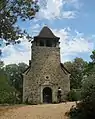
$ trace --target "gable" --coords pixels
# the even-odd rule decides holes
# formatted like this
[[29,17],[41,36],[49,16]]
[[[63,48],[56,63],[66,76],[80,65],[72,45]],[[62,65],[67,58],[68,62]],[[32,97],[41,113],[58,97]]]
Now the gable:
[[30,70],[31,67],[29,65],[28,68],[26,68],[24,72],[22,73],[26,75],[27,75]]
[[66,68],[64,65],[65,64],[60,63],[60,65],[65,74],[70,74],[70,73]]

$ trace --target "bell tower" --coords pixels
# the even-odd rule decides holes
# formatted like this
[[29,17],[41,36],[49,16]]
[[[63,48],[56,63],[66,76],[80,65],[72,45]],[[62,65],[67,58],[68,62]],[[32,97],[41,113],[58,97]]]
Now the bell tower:
[[[37,104],[40,103],[48,103],[57,102],[57,94],[58,88],[59,86],[62,90],[62,101],[66,96],[70,89],[69,72],[64,68],[63,64],[60,63],[60,55],[59,40],[60,38],[54,35],[52,31],[46,26],[41,30],[41,31],[38,36],[35,36],[33,42],[32,40],[31,54],[32,52],[31,58],[31,62],[29,67],[24,74],[23,91],[23,102],[24,100],[24,103],[27,98],[32,101],[32,102]],[[28,97],[29,96],[31,97]]]
[[55,36],[52,32],[48,27],[44,27],[39,34],[39,35],[34,37],[33,46],[39,46],[42,47],[40,46],[45,47],[59,47],[59,40],[60,38]]
[[[52,54],[53,57],[54,53],[56,57],[56,53],[58,57],[58,54],[60,59],[60,55],[59,40],[60,38],[55,36],[49,28],[45,26],[41,31],[39,34],[39,35],[34,37],[34,41],[32,41],[32,55],[31,60],[35,60],[35,61],[39,59],[40,57],[40,60],[46,60],[49,55]],[[38,62],[41,63],[41,62],[42,61]],[[36,57],[37,55],[37,59]],[[52,62],[51,60],[50,62]]]

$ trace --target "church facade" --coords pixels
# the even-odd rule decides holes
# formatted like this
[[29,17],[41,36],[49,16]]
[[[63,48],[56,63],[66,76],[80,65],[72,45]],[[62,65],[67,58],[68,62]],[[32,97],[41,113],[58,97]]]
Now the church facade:
[[35,36],[33,42],[32,40],[31,53],[31,59],[29,62],[29,66],[23,74],[23,102],[25,102],[27,101],[32,104],[49,103],[54,103],[58,102],[58,98],[57,94],[59,86],[61,89],[61,100],[63,101],[65,100],[67,95],[70,90],[70,78],[69,80],[70,74],[69,72],[60,61],[60,55],[59,40],[60,38],[55,36],[51,30],[47,27],[45,26],[41,31],[38,36]]

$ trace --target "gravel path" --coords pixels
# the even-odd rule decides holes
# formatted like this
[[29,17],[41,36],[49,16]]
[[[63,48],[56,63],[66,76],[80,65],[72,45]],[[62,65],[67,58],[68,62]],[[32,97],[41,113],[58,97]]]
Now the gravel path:
[[15,107],[4,112],[5,113],[0,114],[0,119],[67,119],[67,117],[65,115],[66,112],[68,112],[72,105],[76,104],[72,102],[68,102],[68,103],[55,104],[51,104],[37,105],[31,105],[27,106]]

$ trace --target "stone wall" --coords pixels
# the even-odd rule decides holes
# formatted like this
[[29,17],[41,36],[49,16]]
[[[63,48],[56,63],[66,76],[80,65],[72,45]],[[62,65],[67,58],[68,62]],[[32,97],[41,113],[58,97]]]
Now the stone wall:
[[43,103],[42,94],[44,88],[46,87],[50,87],[52,90],[52,92],[53,102],[57,102],[57,93],[58,87],[61,87],[62,91],[62,97],[63,101],[69,91],[70,89],[70,82],[68,72],[66,75],[64,72],[61,68],[60,63],[60,49],[55,47],[47,47],[33,46],[32,49],[32,61],[30,70],[27,75],[24,75],[23,88],[23,102],[24,100],[24,103],[28,96],[28,100],[32,102],[33,103]]

